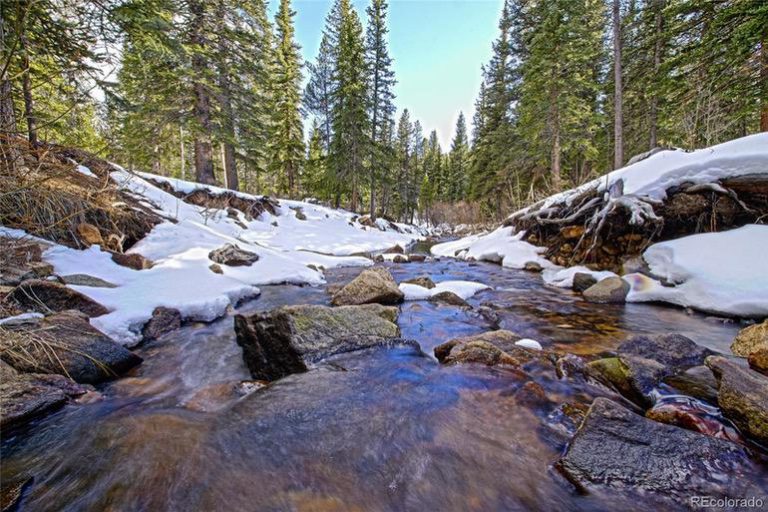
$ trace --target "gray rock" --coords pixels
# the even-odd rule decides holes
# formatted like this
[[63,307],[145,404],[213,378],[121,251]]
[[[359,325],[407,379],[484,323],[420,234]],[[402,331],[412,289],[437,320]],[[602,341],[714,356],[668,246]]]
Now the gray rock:
[[636,336],[622,343],[617,350],[620,357],[634,356],[649,359],[656,361],[674,372],[703,364],[707,356],[712,355],[712,351],[698,345],[690,339],[682,335],[673,333],[674,334],[650,335],[644,335]]
[[515,333],[505,330],[495,330],[474,335],[461,337],[452,339],[435,347],[434,352],[436,358],[443,364],[479,363],[491,366],[498,365],[521,366],[533,361],[539,361],[549,365],[548,354],[542,351],[527,349],[514,344],[522,338]]
[[233,244],[227,244],[222,247],[214,250],[209,253],[209,259],[216,263],[231,266],[249,266],[258,261],[260,257],[255,253],[244,250]]
[[737,444],[646,419],[605,398],[596,398],[587,416],[557,466],[570,481],[583,490],[596,486],[610,488],[612,492],[623,490],[641,493],[651,493],[655,497],[689,506],[691,496],[744,496],[746,491],[754,488],[749,478],[755,476],[755,469],[743,448]]
[[74,311],[66,311],[46,317],[38,328],[31,331],[23,330],[13,331],[15,344],[26,351],[27,357],[15,357],[11,351],[4,352],[0,357],[19,371],[39,373],[56,374],[67,376],[79,383],[98,383],[115,377],[140,363],[142,359],[91,326],[86,318]]
[[574,274],[573,278],[572,289],[578,292],[583,292],[591,287],[597,283],[597,279],[593,275],[586,273],[579,272]]
[[583,291],[583,296],[587,301],[597,303],[621,303],[625,302],[626,297],[630,289],[630,285],[620,277],[611,277],[604,279]]
[[142,332],[145,340],[155,339],[165,334],[175,330],[181,327],[182,319],[181,314],[177,309],[162,307],[158,307],[153,312],[151,319],[144,326]]
[[73,285],[90,287],[111,288],[116,288],[117,285],[96,277],[85,274],[70,274],[72,275],[61,276],[61,280],[68,285]]
[[711,369],[718,382],[718,404],[726,417],[732,421],[743,433],[768,446],[768,377],[757,372],[741,366],[721,356],[712,356],[706,359],[707,366]]
[[57,312],[74,309],[81,311],[90,317],[100,316],[110,312],[106,308],[84,295],[72,289],[53,281],[35,279],[26,281],[16,287],[9,297],[25,308],[44,313]]
[[402,281],[404,283],[417,285],[429,289],[435,288],[435,284],[430,277],[426,276],[421,276],[417,277]]
[[235,329],[238,344],[242,347],[244,359],[254,379],[272,381],[290,374],[307,371],[308,365],[335,354],[379,346],[400,335],[397,323],[397,308],[371,304],[360,306],[343,306],[334,308],[315,305],[287,306],[249,316],[239,315],[235,316]]
[[426,255],[422,254],[410,254],[409,257],[409,261],[412,262],[416,262],[420,263],[426,261]]
[[399,289],[397,284],[389,271],[381,267],[367,269],[333,295],[331,303],[336,306],[347,305],[357,305],[375,303],[387,305],[400,304],[404,299],[404,295]]
[[524,264],[524,270],[532,272],[541,272],[543,269],[541,265],[537,262],[533,261],[529,261]]
[[0,428],[4,429],[13,426],[17,426],[54,410],[64,404],[70,397],[85,394],[87,388],[74,383],[64,377],[57,375],[34,374],[20,373],[0,359],[0,408],[3,412],[0,416]]
[[431,302],[436,303],[462,307],[469,307],[469,304],[463,299],[453,292],[449,291],[443,291],[431,296],[427,299]]

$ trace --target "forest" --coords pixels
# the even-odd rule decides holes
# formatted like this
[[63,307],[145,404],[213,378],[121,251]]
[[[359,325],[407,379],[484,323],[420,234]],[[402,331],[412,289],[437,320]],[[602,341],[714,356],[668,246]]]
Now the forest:
[[482,84],[471,123],[459,112],[450,148],[440,147],[436,131],[427,134],[406,108],[399,113],[393,89],[397,79],[388,47],[388,1],[373,0],[361,14],[349,0],[330,2],[318,55],[312,62],[302,62],[294,30],[295,11],[289,0],[281,0],[273,18],[266,0],[4,0],[0,33],[3,48],[0,113],[3,134],[25,134],[32,148],[43,142],[83,148],[134,169],[271,196],[314,199],[333,206],[403,221],[460,222],[492,221],[547,194],[572,187],[625,164],[634,155],[663,147],[699,148],[768,129],[768,4],[761,0],[504,0],[491,59],[481,66]]

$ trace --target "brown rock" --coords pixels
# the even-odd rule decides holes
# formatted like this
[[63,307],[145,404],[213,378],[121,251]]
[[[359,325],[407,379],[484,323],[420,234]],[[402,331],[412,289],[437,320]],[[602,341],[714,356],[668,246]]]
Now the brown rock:
[[743,357],[748,357],[754,351],[764,348],[768,348],[768,320],[758,324],[752,325],[741,330],[736,337],[731,345],[731,349],[734,354]]
[[345,305],[357,305],[373,303],[392,305],[401,303],[404,299],[404,295],[399,289],[392,275],[385,268],[377,267],[371,269],[367,269],[362,272],[354,279],[333,295],[332,304],[336,306]]
[[209,259],[216,263],[231,266],[249,266],[258,261],[260,257],[255,253],[244,250],[233,244],[226,244],[224,246],[214,250],[209,253]]
[[762,348],[752,352],[749,356],[748,361],[749,365],[752,369],[761,373],[768,376],[768,348]]
[[744,442],[734,429],[729,427],[707,415],[705,410],[699,409],[687,404],[677,403],[664,403],[657,404],[646,412],[645,416],[650,419],[658,422],[673,425],[700,433],[705,435],[740,443]]
[[541,272],[543,269],[541,265],[537,262],[533,261],[528,261],[530,262],[526,262],[524,266],[524,270],[532,272]]
[[528,381],[515,393],[514,397],[517,404],[523,406],[531,408],[541,408],[552,404],[551,403],[543,387],[534,381]]
[[572,225],[561,228],[560,233],[564,239],[569,240],[577,239],[581,238],[585,231],[584,226],[578,225]]
[[422,254],[410,254],[409,257],[410,262],[422,262],[426,261],[426,255]]
[[583,296],[587,301],[597,303],[621,303],[625,302],[626,297],[630,289],[630,285],[620,277],[609,277],[595,284],[588,288],[583,292]]
[[90,317],[100,316],[110,312],[105,307],[82,294],[57,282],[45,280],[27,280],[15,288],[9,297],[23,307],[45,314],[52,311],[57,312],[75,309],[84,313]]
[[136,270],[151,269],[154,265],[152,261],[137,253],[112,253],[112,259],[116,264]]
[[429,289],[435,288],[435,284],[430,277],[426,276],[418,276],[420,277],[413,278],[403,281],[403,283],[412,284],[420,286]]
[[396,254],[393,259],[393,263],[409,263],[410,261],[407,255]]
[[157,307],[153,312],[151,319],[145,325],[142,332],[145,339],[155,339],[167,333],[175,330],[181,327],[182,320],[181,313],[176,309],[164,307]]
[[383,253],[388,254],[404,254],[404,250],[401,246],[397,245],[396,245],[387,250]]
[[86,246],[96,245],[104,246],[104,241],[98,228],[92,224],[84,223],[77,224],[76,231],[78,237]]
[[469,307],[469,304],[463,299],[457,295],[453,292],[449,291],[444,291],[431,296],[428,300],[431,302],[462,307]]
[[219,274],[223,274],[223,270],[221,266],[219,264],[215,263],[214,263],[210,265],[209,268],[213,273]]

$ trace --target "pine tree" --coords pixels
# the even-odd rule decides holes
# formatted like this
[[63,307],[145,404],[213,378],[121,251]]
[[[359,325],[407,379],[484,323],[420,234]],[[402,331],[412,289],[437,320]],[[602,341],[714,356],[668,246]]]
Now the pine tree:
[[316,118],[311,128],[309,136],[309,142],[307,152],[307,157],[304,165],[303,184],[304,191],[312,197],[324,200],[327,199],[327,187],[324,186],[325,177],[325,165],[326,157],[324,153],[322,128]]
[[448,180],[446,185],[447,191],[446,197],[452,201],[457,201],[465,199],[467,188],[467,181],[469,169],[469,145],[465,117],[462,111],[458,117],[449,155]]
[[333,96],[335,89],[335,85],[333,81],[334,67],[334,52],[327,34],[323,34],[315,63],[307,63],[309,79],[304,92],[303,103],[306,110],[319,120],[324,151],[329,152],[332,136],[332,122]]
[[371,121],[371,133],[370,137],[371,147],[369,167],[370,205],[369,209],[371,217],[375,219],[376,213],[376,182],[383,172],[383,143],[383,127],[392,120],[395,110],[393,88],[395,84],[394,72],[392,68],[392,60],[388,53],[386,35],[388,31],[386,24],[387,5],[386,0],[372,0],[371,5],[367,8],[368,20],[365,44],[365,57],[368,73],[368,114]]
[[299,48],[294,39],[293,17],[295,13],[290,6],[290,0],[281,0],[279,9],[276,16],[276,41],[272,104],[274,115],[274,130],[271,145],[271,171],[278,175],[278,191],[294,198],[298,191],[298,177],[305,150],[300,109],[301,98],[300,87],[302,78]]
[[349,0],[339,0],[339,12],[340,20],[334,77],[336,85],[332,115],[333,135],[329,157],[329,166],[334,178],[335,195],[334,202],[338,208],[343,193],[348,191],[350,198],[350,209],[356,211],[359,205],[360,187],[364,174],[364,160],[368,152],[369,142],[369,123],[367,112],[366,82],[367,76],[364,55],[361,23]]

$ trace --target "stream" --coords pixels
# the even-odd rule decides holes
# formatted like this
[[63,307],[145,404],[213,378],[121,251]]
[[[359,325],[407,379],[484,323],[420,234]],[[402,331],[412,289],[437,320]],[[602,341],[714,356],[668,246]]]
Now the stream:
[[[191,324],[137,349],[145,362],[123,378],[99,387],[102,396],[67,406],[2,440],[2,478],[32,475],[20,511],[86,510],[91,511],[219,510],[300,511],[362,510],[463,510],[657,510],[656,506],[606,493],[579,494],[553,467],[575,427],[560,422],[553,412],[520,406],[511,395],[523,384],[512,370],[471,365],[446,367],[410,348],[376,349],[339,355],[310,372],[290,376],[242,397],[239,382],[250,378],[235,340],[231,314],[211,324]],[[435,282],[453,279],[479,281],[493,287],[471,298],[472,310],[423,302],[405,302],[398,319],[404,338],[417,339],[426,355],[447,339],[490,330],[490,322],[476,311],[483,303],[496,309],[500,326],[541,342],[545,348],[586,355],[608,351],[633,334],[679,332],[714,350],[726,352],[740,325],[666,307],[640,304],[600,305],[587,303],[570,291],[546,286],[538,274],[505,269],[493,264],[443,260],[388,266],[397,281],[428,274]],[[242,314],[288,304],[330,304],[324,287],[263,286],[261,296],[237,309]],[[595,396],[595,386],[565,383],[544,371],[532,374],[553,401],[588,405]],[[328,284],[344,283],[361,271],[360,267],[327,271]]]

